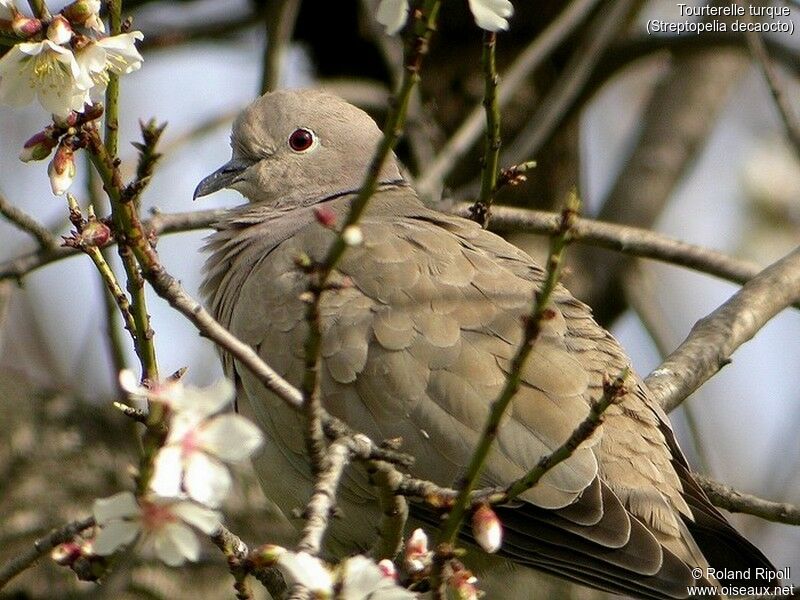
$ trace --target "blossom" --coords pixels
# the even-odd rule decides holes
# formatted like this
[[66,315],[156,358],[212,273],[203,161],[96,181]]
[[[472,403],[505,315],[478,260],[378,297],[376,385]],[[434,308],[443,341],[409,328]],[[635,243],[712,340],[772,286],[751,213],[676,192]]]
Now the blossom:
[[406,543],[404,551],[404,564],[407,570],[411,573],[416,573],[424,571],[426,567],[430,564],[431,554],[428,548],[428,537],[422,529],[416,528],[412,533]]
[[508,20],[513,14],[513,4],[508,0],[469,0],[470,9],[478,26],[484,30],[491,31],[507,30],[509,25]]
[[[468,0],[469,6],[477,25],[484,30],[495,32],[508,29],[508,20],[513,14],[513,6],[510,0]],[[409,0],[381,0],[376,13],[376,20],[385,27],[387,34],[393,35],[400,31],[407,21],[409,10]]]
[[38,42],[25,42],[14,45],[0,60],[0,102],[13,106],[22,106],[28,104],[36,97],[41,105],[48,111],[59,117],[66,117],[71,110],[79,111],[83,109],[86,97],[86,91],[91,85],[91,81],[79,66],[72,51],[48,39]]
[[305,552],[294,552],[280,546],[267,544],[257,549],[254,554],[256,562],[265,566],[273,566],[280,570],[286,582],[290,586],[298,585],[307,589],[314,598],[333,598],[333,578],[325,563],[318,558]]
[[385,27],[387,34],[392,35],[396,34],[405,24],[409,10],[408,0],[381,0],[377,10],[376,17],[377,21]]
[[472,516],[472,527],[475,538],[479,544],[486,552],[493,553],[500,549],[502,541],[502,526],[500,520],[492,509],[487,505],[480,505],[474,512]]
[[141,534],[152,545],[156,555],[169,566],[180,566],[187,560],[196,561],[199,556],[199,542],[190,525],[209,535],[220,528],[220,515],[213,510],[182,499],[142,498],[138,502],[131,492],[122,492],[108,498],[98,499],[94,502],[93,513],[99,530],[93,541],[93,553],[102,556],[112,555],[118,549],[131,543]]
[[[92,38],[85,35],[74,35],[72,26],[76,24],[100,33],[105,29],[99,16],[100,0],[76,0],[50,21],[47,27],[45,40],[16,43],[0,60],[0,102],[13,106],[22,106],[31,102],[36,98],[43,107],[58,118],[65,119],[71,111],[82,112],[86,104],[97,103],[104,94],[111,74],[120,75],[129,73],[140,68],[143,60],[135,45],[135,41],[143,39],[142,32],[135,31],[107,37]],[[37,33],[42,24],[38,19],[31,19],[20,15],[10,0],[0,0],[0,20],[6,12],[13,20],[14,31],[27,38]]]
[[76,52],[76,59],[83,73],[92,83],[89,90],[90,101],[96,102],[101,100],[106,89],[111,74],[119,75],[128,74],[140,68],[143,61],[142,57],[136,48],[135,41],[143,39],[143,34],[139,30],[92,41]]
[[204,389],[186,387],[181,394],[173,399],[168,434],[164,445],[157,453],[154,464],[154,473],[150,483],[151,489],[161,496],[176,496],[185,491],[190,498],[212,507],[219,506],[231,487],[231,475],[224,464],[244,461],[263,444],[263,435],[257,426],[243,416],[236,414],[217,414],[232,401],[234,391],[233,386],[225,379],[216,384]]
[[54,157],[48,166],[48,175],[50,180],[52,191],[54,195],[63,195],[70,187],[76,175],[76,166],[74,160],[74,150],[69,146],[62,143],[56,152]]

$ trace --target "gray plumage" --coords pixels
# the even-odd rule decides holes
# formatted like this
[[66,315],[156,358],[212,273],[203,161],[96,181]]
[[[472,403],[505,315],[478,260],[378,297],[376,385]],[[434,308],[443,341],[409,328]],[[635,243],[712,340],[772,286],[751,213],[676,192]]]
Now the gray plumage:
[[[347,276],[351,285],[323,295],[321,389],[327,410],[376,440],[399,437],[416,459],[413,475],[450,486],[469,460],[493,399],[497,397],[521,337],[520,317],[529,311],[533,293],[544,271],[520,250],[469,221],[424,208],[391,159],[382,172],[379,187],[360,223],[365,243],[347,250],[335,277]],[[663,412],[637,377],[632,388],[607,414],[603,426],[568,459],[549,472],[513,506],[498,509],[506,531],[502,557],[602,589],[649,598],[686,598],[687,586],[704,583],[691,575],[691,568],[769,566],[768,560],[726,523],[693,481]],[[301,252],[322,261],[335,234],[318,223],[313,209],[323,202],[341,224],[361,183],[381,133],[366,113],[324,92],[304,90],[269,93],[250,105],[233,124],[233,160],[199,184],[196,197],[228,186],[241,192],[251,203],[230,211],[210,239],[203,292],[214,315],[292,384],[301,382],[306,324],[301,296],[308,279],[294,264]],[[603,376],[618,374],[630,362],[614,338],[594,322],[589,309],[559,285],[553,297],[555,317],[547,322],[522,372],[522,385],[501,425],[481,484],[508,485],[563,442],[588,413],[591,400],[601,395]],[[310,493],[311,477],[304,448],[302,420],[229,356],[224,356],[225,372],[238,380],[270,442],[257,467],[266,493],[285,513],[304,504]],[[326,538],[329,551],[339,554],[370,547],[379,513],[374,492],[360,466],[348,469],[338,501],[344,517],[335,521]],[[314,134],[311,148],[296,152],[287,140],[300,127]],[[414,517],[435,524],[435,515],[418,507]]]

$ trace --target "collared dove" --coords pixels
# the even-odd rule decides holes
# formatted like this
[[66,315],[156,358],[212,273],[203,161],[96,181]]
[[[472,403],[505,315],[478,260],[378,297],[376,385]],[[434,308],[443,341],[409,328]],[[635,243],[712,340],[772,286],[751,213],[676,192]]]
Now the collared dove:
[[[321,388],[324,405],[332,414],[376,440],[402,437],[404,449],[416,457],[413,475],[451,486],[466,466],[522,336],[520,318],[530,310],[534,289],[543,281],[543,269],[522,251],[470,221],[426,208],[400,173],[395,157],[389,158],[380,175],[378,188],[360,222],[364,243],[347,249],[335,275],[349,284],[323,294],[321,305]],[[772,568],[768,560],[726,522],[694,481],[664,413],[635,374],[623,399],[607,410],[604,423],[571,457],[551,470],[513,506],[497,508],[506,534],[499,554],[506,559],[600,589],[646,598],[686,598],[688,586],[709,583],[756,584],[755,567]],[[301,254],[322,261],[336,234],[314,215],[322,205],[338,224],[343,222],[382,135],[368,114],[336,97],[316,90],[270,92],[254,102],[233,123],[232,160],[197,185],[195,198],[229,187],[242,193],[250,202],[228,212],[210,238],[203,292],[215,317],[295,386],[301,382],[307,324],[302,296],[309,279],[295,264]],[[588,413],[591,401],[600,397],[604,375],[616,375],[631,363],[615,339],[592,319],[591,310],[558,285],[553,297],[554,317],[546,323],[521,374],[522,384],[503,421],[480,484],[509,485],[565,440]],[[230,356],[222,356],[226,373],[238,380],[269,441],[257,468],[266,495],[287,513],[307,502],[312,479],[304,444],[303,416],[291,410]],[[337,502],[343,517],[335,520],[326,537],[327,550],[337,555],[365,549],[374,541],[379,514],[375,493],[362,469],[354,465],[346,472]],[[707,577],[709,568],[751,571],[751,576]],[[411,514],[434,525],[431,513],[416,507]]]

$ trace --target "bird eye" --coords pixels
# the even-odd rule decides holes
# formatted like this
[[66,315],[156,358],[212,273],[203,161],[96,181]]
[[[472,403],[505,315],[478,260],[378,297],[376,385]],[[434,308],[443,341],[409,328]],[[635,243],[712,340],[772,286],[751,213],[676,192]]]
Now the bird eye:
[[315,144],[317,137],[311,130],[303,128],[297,128],[290,136],[288,140],[289,147],[296,152],[305,152],[312,148]]

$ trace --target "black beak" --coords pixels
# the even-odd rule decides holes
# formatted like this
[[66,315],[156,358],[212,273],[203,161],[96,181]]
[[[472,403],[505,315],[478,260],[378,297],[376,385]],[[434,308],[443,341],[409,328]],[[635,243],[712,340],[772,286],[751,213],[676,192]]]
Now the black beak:
[[253,163],[240,159],[233,158],[227,163],[201,181],[196,188],[193,195],[193,199],[208,195],[220,190],[228,187],[236,181],[241,173]]

